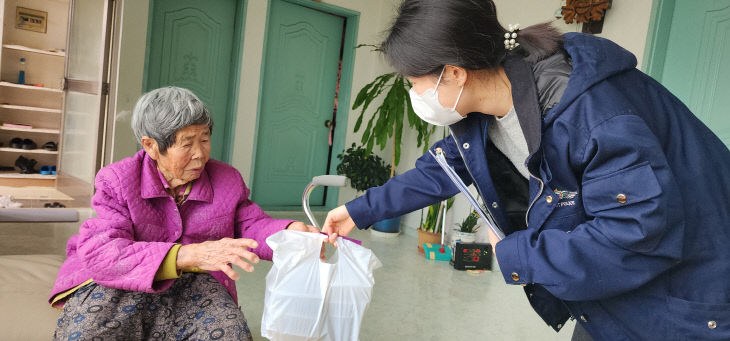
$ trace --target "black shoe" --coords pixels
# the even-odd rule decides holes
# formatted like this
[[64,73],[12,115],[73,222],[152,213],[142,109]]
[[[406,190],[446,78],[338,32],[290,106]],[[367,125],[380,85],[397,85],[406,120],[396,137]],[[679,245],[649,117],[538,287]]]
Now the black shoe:
[[65,208],[66,206],[58,202],[54,202],[52,203],[45,203],[44,206],[46,208]]
[[23,143],[23,139],[18,138],[16,137],[11,140],[9,144],[9,147],[18,149],[22,149]]
[[30,139],[25,139],[23,140],[22,149],[28,150],[37,149],[37,144],[33,141]]
[[15,162],[15,166],[19,169],[21,174],[32,174],[37,172],[33,169],[37,163],[37,161],[33,159],[28,159],[24,157],[21,155]]
[[56,143],[52,141],[49,141],[42,146],[43,149],[50,151],[57,151],[58,149],[58,147]]

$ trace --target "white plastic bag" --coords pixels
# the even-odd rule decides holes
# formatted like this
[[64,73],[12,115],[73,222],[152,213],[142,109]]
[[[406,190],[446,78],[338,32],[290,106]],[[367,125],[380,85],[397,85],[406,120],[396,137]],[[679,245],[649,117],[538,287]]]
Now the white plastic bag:
[[273,341],[306,340],[358,340],[359,330],[363,317],[371,298],[372,287],[374,283],[373,271],[381,266],[380,262],[370,250],[345,239],[338,238],[338,246],[333,257],[326,262],[319,259],[322,243],[327,237],[321,234],[284,230],[268,237],[266,241],[273,251],[273,266],[266,278],[265,304],[261,327],[262,335]]

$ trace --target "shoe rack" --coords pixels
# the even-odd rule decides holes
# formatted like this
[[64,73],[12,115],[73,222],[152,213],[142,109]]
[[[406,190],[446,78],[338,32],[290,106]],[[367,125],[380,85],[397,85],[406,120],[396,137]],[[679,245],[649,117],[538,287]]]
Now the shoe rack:
[[[3,22],[0,28],[2,39],[2,48],[0,52],[0,144],[0,186],[41,188],[46,187],[55,189],[57,176],[49,171],[51,166],[58,166],[60,152],[62,148],[63,111],[65,94],[64,83],[70,7],[70,0],[0,0],[0,16]],[[45,32],[38,32],[43,29],[37,27],[33,30],[19,28],[17,23],[37,14],[45,24]],[[26,159],[36,161],[34,172],[24,173],[15,164],[21,156]],[[19,84],[20,69],[24,67],[24,84]],[[56,148],[46,143],[55,143]],[[25,62],[21,66],[21,57]],[[33,197],[32,192],[28,196]]]

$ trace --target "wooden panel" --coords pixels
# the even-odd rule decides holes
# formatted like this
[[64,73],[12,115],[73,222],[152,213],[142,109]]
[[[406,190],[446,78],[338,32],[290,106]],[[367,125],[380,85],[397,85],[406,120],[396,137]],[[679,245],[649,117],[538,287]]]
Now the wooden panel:
[[[54,49],[63,50],[66,48],[69,6],[70,0],[5,0],[5,19],[3,25],[3,44],[13,44],[27,46],[40,49]],[[17,6],[48,12],[47,32],[44,34],[15,28],[15,15]]]
[[1,79],[6,82],[17,83],[20,63],[19,62],[20,58],[25,58],[25,83],[30,85],[41,84],[46,88],[62,89],[65,63],[65,58],[52,55],[35,53],[22,50],[12,49],[5,48],[3,54]]
[[0,104],[5,104],[27,106],[57,109],[61,109],[63,101],[63,92],[59,90],[55,90],[43,88],[39,88],[30,86],[21,86],[5,82],[0,82]]
[[[262,95],[256,151],[253,198],[260,204],[266,206],[301,206],[301,192],[313,176],[326,174],[329,149],[329,130],[323,123],[332,118],[344,22],[343,18],[284,1],[271,1],[271,10],[268,27]],[[323,191],[319,188],[310,197],[313,206],[323,205]]]

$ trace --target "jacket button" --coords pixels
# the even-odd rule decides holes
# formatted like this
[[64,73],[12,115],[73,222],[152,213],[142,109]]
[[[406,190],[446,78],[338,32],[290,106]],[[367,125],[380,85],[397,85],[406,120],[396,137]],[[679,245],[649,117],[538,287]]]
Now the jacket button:
[[562,328],[562,324],[558,324],[557,327],[557,329],[561,329]]
[[546,202],[548,203],[552,203],[553,201],[553,200],[552,196],[547,196],[546,198]]
[[514,271],[511,275],[512,280],[516,282],[520,280],[520,279],[519,275],[515,272]]
[[584,316],[586,315],[581,315],[580,318],[581,321],[585,323],[589,322],[588,321],[586,317]]
[[468,149],[470,148],[470,144],[468,143],[464,143],[463,146],[464,149]]
[[622,204],[626,203],[626,199],[627,199],[625,194],[621,193],[616,196],[617,201]]
[[498,207],[498,203],[497,202],[493,202],[492,205],[493,208],[497,208]]
[[708,322],[708,328],[710,329],[714,329],[718,326],[717,325],[716,321],[712,320],[711,320],[709,321]]

